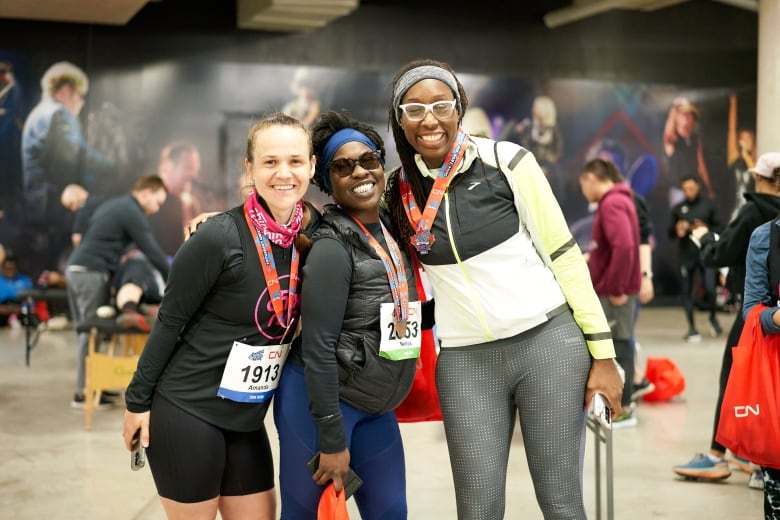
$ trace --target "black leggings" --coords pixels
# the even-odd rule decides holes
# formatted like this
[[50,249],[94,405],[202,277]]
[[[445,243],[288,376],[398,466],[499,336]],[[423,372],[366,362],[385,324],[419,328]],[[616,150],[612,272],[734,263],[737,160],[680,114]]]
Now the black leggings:
[[733,362],[732,351],[732,347],[736,346],[744,326],[744,320],[742,316],[740,304],[740,308],[729,332],[727,339],[722,361],[719,382],[719,391],[715,410],[714,423],[711,445],[711,449],[717,451],[725,453],[727,448],[715,440],[717,433],[719,423],[722,404],[726,387]]
[[717,296],[716,292],[717,270],[713,268],[706,268],[697,262],[695,263],[685,263],[681,265],[682,300],[689,329],[695,329],[694,312],[694,290],[695,272],[699,271],[707,293],[707,299],[706,304],[709,311],[711,319],[715,317],[717,309],[717,305],[716,300]]
[[217,427],[186,412],[173,404],[158,393],[153,398],[150,417],[150,445],[147,452],[151,470],[159,496],[183,503],[201,502],[220,496],[236,496],[253,494],[274,488],[274,469],[270,446],[265,428],[250,432],[234,432]]

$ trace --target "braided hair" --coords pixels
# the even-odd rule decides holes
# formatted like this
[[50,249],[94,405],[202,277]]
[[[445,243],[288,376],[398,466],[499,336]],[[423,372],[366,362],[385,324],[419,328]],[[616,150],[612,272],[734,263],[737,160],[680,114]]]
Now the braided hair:
[[[452,74],[456,81],[458,93],[452,93],[461,99],[458,109],[458,123],[460,124],[468,105],[468,100],[463,86],[456,76],[452,68],[446,63],[430,59],[413,60],[403,66],[394,77],[391,84],[391,98],[388,115],[388,123],[392,132],[402,167],[406,173],[412,193],[416,201],[421,204],[426,200],[428,194],[423,183],[423,177],[416,164],[415,159],[416,151],[407,140],[399,121],[399,109],[394,101],[396,88],[401,78],[410,70],[423,66],[431,66],[440,68]],[[398,171],[388,176],[385,197],[386,204],[402,244],[408,244],[410,239],[416,232],[408,220],[397,184]]]

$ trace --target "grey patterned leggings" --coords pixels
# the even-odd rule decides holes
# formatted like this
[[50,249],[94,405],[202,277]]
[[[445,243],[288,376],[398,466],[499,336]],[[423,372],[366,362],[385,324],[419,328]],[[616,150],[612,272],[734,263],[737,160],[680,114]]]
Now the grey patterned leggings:
[[546,520],[582,520],[586,518],[582,494],[582,470],[585,440],[584,392],[591,361],[582,333],[568,311],[539,326],[514,337],[474,346],[442,349],[438,360],[436,376],[456,494],[459,520],[496,520],[504,517],[506,477],[510,445],[518,410],[526,454],[538,502]]

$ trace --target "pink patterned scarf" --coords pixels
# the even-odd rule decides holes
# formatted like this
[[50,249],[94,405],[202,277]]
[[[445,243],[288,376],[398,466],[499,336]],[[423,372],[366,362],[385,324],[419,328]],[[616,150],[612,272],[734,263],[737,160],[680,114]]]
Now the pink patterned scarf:
[[248,197],[245,203],[245,207],[257,231],[274,243],[282,247],[287,248],[291,246],[295,238],[300,231],[303,217],[303,204],[300,200],[296,204],[290,224],[285,226],[275,221],[273,217],[258,200],[259,195],[253,190]]

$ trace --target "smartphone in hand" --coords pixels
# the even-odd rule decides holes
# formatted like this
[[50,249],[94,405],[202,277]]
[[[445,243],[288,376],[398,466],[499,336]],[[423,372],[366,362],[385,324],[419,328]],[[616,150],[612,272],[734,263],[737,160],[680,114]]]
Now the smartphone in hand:
[[145,450],[141,443],[140,438],[140,430],[138,430],[134,436],[132,442],[132,449],[131,453],[130,466],[133,471],[136,471],[144,467],[146,459],[145,454]]
[[[363,483],[359,476],[350,467],[347,478],[342,485],[344,485],[345,499],[348,499]],[[314,455],[314,457],[307,462],[307,467],[313,474],[318,469],[320,453],[319,452]]]
[[604,428],[611,430],[612,424],[612,411],[609,403],[604,394],[596,393],[593,398],[590,411],[597,418]]

